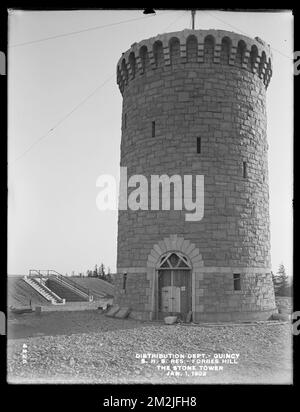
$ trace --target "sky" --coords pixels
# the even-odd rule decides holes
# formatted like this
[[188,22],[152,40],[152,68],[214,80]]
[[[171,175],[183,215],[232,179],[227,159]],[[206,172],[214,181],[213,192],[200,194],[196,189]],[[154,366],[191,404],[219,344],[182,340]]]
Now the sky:
[[[27,274],[30,269],[52,269],[64,274],[84,272],[102,262],[114,272],[116,268],[117,240],[117,211],[98,211],[95,200],[100,189],[95,186],[99,175],[108,174],[119,177],[122,98],[116,83],[116,65],[121,55],[134,43],[158,34],[191,28],[191,13],[186,10],[157,10],[156,15],[144,15],[141,10],[23,11],[9,10],[8,84],[8,274]],[[292,275],[292,219],[293,175],[293,19],[291,11],[260,13],[196,11],[195,29],[217,29],[233,31],[252,37],[258,36],[270,44],[273,54],[273,75],[267,91],[271,241],[272,270],[276,272],[280,263],[285,265],[287,274]]]

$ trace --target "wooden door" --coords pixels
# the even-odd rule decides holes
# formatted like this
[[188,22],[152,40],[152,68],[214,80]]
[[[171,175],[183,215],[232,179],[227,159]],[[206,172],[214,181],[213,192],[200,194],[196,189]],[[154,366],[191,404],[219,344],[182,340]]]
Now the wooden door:
[[185,319],[187,314],[192,309],[191,298],[191,270],[174,270],[164,269],[158,271],[158,308],[159,318],[170,315],[180,315],[181,319]]
[[180,289],[180,313],[184,316],[186,317],[187,313],[192,309],[191,298],[191,271],[189,270],[174,270],[173,273],[173,286],[181,288]]

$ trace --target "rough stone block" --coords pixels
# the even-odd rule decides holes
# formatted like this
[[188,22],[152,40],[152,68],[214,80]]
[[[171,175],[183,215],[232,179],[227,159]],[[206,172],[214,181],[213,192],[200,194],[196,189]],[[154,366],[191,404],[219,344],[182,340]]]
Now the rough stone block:
[[120,309],[121,308],[117,305],[113,305],[106,314],[106,316],[110,317],[114,317],[116,314]]
[[122,307],[115,313],[114,317],[117,318],[123,319],[127,318],[130,312],[130,308],[128,307]]

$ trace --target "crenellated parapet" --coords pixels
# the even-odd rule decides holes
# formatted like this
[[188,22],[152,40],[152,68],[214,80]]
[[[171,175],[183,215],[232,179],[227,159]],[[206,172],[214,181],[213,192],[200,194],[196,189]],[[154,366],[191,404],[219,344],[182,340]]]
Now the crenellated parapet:
[[170,67],[191,62],[200,64],[220,64],[224,65],[235,66],[248,71],[261,78],[266,88],[268,87],[272,74],[272,54],[269,46],[258,37],[254,39],[232,32],[220,30],[194,30],[186,29],[182,31],[162,34],[133,44],[130,49],[123,53],[117,65],[117,81],[122,95],[126,85],[137,77],[145,75],[147,71],[156,69],[163,66]]

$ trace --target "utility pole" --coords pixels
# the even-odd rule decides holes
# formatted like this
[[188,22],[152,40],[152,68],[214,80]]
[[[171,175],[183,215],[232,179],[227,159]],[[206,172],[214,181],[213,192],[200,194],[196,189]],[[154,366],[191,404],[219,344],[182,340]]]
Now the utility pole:
[[195,18],[196,10],[192,9],[191,11],[192,17],[192,30],[196,29],[195,28]]

